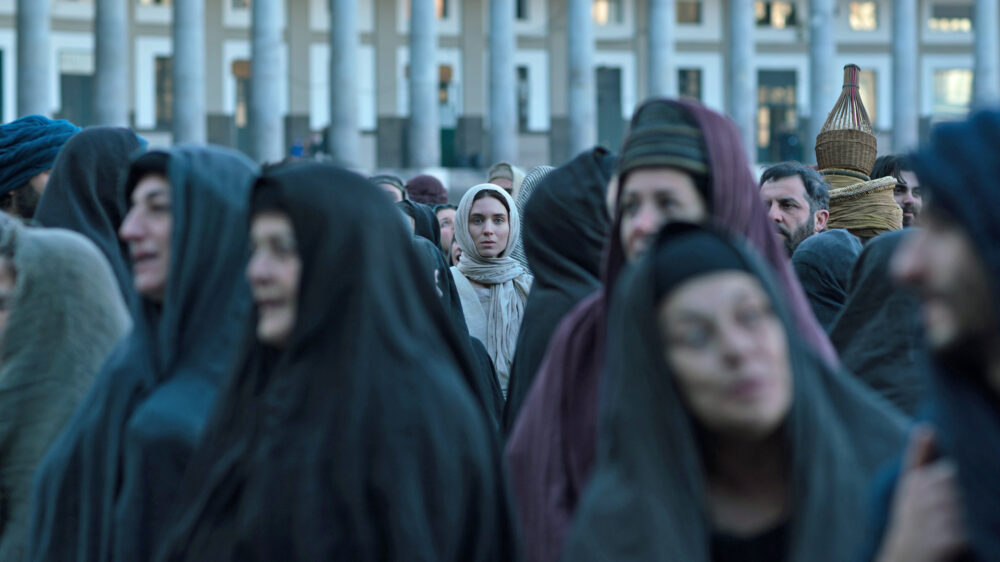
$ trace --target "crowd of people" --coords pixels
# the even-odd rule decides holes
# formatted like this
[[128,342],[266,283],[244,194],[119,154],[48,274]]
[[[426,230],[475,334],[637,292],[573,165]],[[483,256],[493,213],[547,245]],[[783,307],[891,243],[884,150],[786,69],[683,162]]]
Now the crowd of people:
[[[331,164],[295,158],[261,167],[229,148],[187,145],[155,150],[128,128],[86,128],[33,115],[0,127],[0,561],[360,560],[485,561],[903,561],[1000,560],[1000,453],[989,444],[1000,439],[1000,202],[989,193],[999,172],[1000,111],[980,110],[963,121],[940,124],[917,152],[881,156],[817,143],[817,166],[785,161],[754,174],[736,126],[727,117],[694,102],[653,98],[637,107],[618,153],[597,146],[554,168],[497,163],[456,201],[436,177],[363,176]],[[836,142],[867,143],[863,127]]]

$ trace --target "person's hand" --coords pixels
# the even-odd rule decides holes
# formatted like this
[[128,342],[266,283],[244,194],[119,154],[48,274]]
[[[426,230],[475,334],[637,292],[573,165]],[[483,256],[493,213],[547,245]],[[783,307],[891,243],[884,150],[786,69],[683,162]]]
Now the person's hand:
[[904,459],[903,470],[895,492],[889,524],[878,558],[878,562],[928,562],[949,560],[964,550],[967,546],[957,485],[955,464],[945,459],[935,460],[935,437],[932,429],[927,426],[918,426],[912,432]]

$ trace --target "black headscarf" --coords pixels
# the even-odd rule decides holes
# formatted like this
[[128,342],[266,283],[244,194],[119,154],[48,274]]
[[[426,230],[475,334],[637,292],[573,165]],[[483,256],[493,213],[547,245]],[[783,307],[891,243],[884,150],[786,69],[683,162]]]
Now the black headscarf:
[[[928,394],[930,419],[936,428],[940,453],[955,460],[964,514],[964,521],[973,557],[978,560],[1000,560],[1000,477],[1000,403],[977,365],[962,365],[935,360],[931,365],[932,372]],[[1000,146],[1000,110],[978,111],[965,121],[938,125],[932,132],[930,142],[911,158],[925,194],[926,205],[952,218],[967,233],[990,277],[995,318],[1000,318],[1000,200],[996,196],[994,184],[1000,175],[1000,162],[995,153],[995,147]]]
[[[692,263],[691,252],[677,251],[676,246],[695,244],[713,264],[719,254],[739,254],[744,269],[760,280],[787,332],[793,383],[792,405],[781,431],[791,455],[790,506],[787,560],[842,561],[851,558],[864,531],[865,492],[868,481],[880,465],[903,447],[905,438],[902,418],[877,396],[846,375],[831,371],[800,339],[785,299],[769,269],[743,246],[700,228],[677,224],[666,227],[639,266],[623,275],[614,297],[608,331],[608,371],[602,396],[598,464],[582,499],[565,552],[565,560],[711,561],[711,531],[699,444],[705,435],[697,431],[664,357],[657,318],[657,272],[670,271],[671,257],[686,254]],[[692,275],[711,270],[686,263]]]
[[812,310],[823,329],[829,332],[835,319],[842,309],[847,298],[847,287],[851,269],[862,250],[862,244],[858,238],[845,229],[834,229],[809,236],[801,243],[793,254],[791,261],[797,276],[807,297]]
[[607,150],[598,147],[582,153],[568,163],[549,173],[536,188],[525,206],[522,237],[529,267],[536,277],[528,298],[516,348],[504,418],[505,433],[511,430],[521,405],[526,397],[548,347],[549,341],[563,317],[580,301],[600,288],[600,271],[602,254],[610,221],[606,201],[606,190],[615,166],[615,159]]
[[[165,153],[173,222],[168,280],[162,306],[136,299],[133,331],[116,347],[81,405],[40,466],[35,483],[29,550],[30,560],[149,560],[164,527],[190,456],[204,429],[223,378],[233,370],[250,312],[251,299],[244,272],[247,254],[248,193],[257,167],[243,155],[229,149],[180,145]],[[132,176],[127,191],[141,178]]]
[[925,388],[925,377],[921,367],[923,343],[918,300],[910,291],[893,283],[890,274],[890,259],[908,231],[892,231],[880,235],[868,242],[857,261],[851,274],[846,301],[842,311],[831,326],[830,335],[846,369],[910,416],[914,415]]
[[284,166],[267,171],[255,188],[255,204],[266,199],[268,208],[284,209],[293,224],[301,266],[296,322],[287,347],[279,351],[254,342],[230,383],[187,480],[173,528],[158,560],[511,560],[516,550],[495,438],[462,380],[462,371],[469,368],[459,336],[437,301],[432,284],[425,280],[417,256],[409,250],[411,240],[388,201],[362,177],[323,163]]
[[440,225],[432,207],[427,205],[410,200],[404,200],[396,203],[396,204],[405,214],[414,219],[414,234],[430,241],[438,248],[440,253]]
[[44,226],[63,228],[79,232],[95,243],[111,264],[120,287],[128,302],[134,292],[129,254],[126,244],[120,240],[117,233],[127,211],[125,201],[120,190],[131,159],[145,143],[132,131],[124,128],[106,127],[92,127],[77,133],[64,145],[52,168],[51,174],[34,216],[35,220]]

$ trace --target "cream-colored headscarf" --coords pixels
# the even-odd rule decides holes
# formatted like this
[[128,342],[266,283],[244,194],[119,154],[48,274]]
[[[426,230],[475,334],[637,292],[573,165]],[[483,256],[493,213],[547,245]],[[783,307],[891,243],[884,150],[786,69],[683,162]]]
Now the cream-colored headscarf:
[[[500,385],[505,395],[519,330],[532,279],[531,275],[515,260],[510,256],[520,236],[520,217],[515,203],[505,190],[493,184],[482,184],[469,189],[462,198],[455,215],[454,236],[463,253],[458,266],[452,268],[456,281],[471,336],[481,338],[497,370]],[[492,191],[500,195],[509,210],[509,234],[506,248],[495,258],[486,258],[480,255],[468,229],[468,221],[475,198],[481,191]],[[484,311],[468,279],[490,287],[489,305]]]

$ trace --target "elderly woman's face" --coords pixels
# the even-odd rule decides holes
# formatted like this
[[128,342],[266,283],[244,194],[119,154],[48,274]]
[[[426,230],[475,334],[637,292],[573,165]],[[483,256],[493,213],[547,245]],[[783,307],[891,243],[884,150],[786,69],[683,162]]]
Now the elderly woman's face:
[[172,214],[170,185],[165,177],[159,174],[151,174],[142,178],[136,185],[131,196],[130,208],[119,230],[119,237],[128,244],[132,264],[135,289],[142,296],[156,302],[162,302],[167,284],[171,258]]
[[707,207],[692,178],[688,173],[672,168],[650,168],[634,170],[628,173],[618,203],[622,212],[620,236],[625,254],[629,262],[635,262],[645,251],[656,232],[667,223],[676,222],[704,223],[708,217]]
[[247,267],[247,273],[258,314],[257,336],[260,341],[278,347],[286,345],[292,333],[297,317],[298,296],[302,266],[291,221],[286,214],[279,212],[262,212],[254,216],[251,228],[252,255]]
[[759,280],[746,272],[721,272],[695,278],[680,285],[658,305],[658,320],[665,358],[672,371],[685,402],[696,420],[711,432],[728,437],[753,440],[769,437],[781,424],[790,410],[792,395],[792,379],[786,332]]

